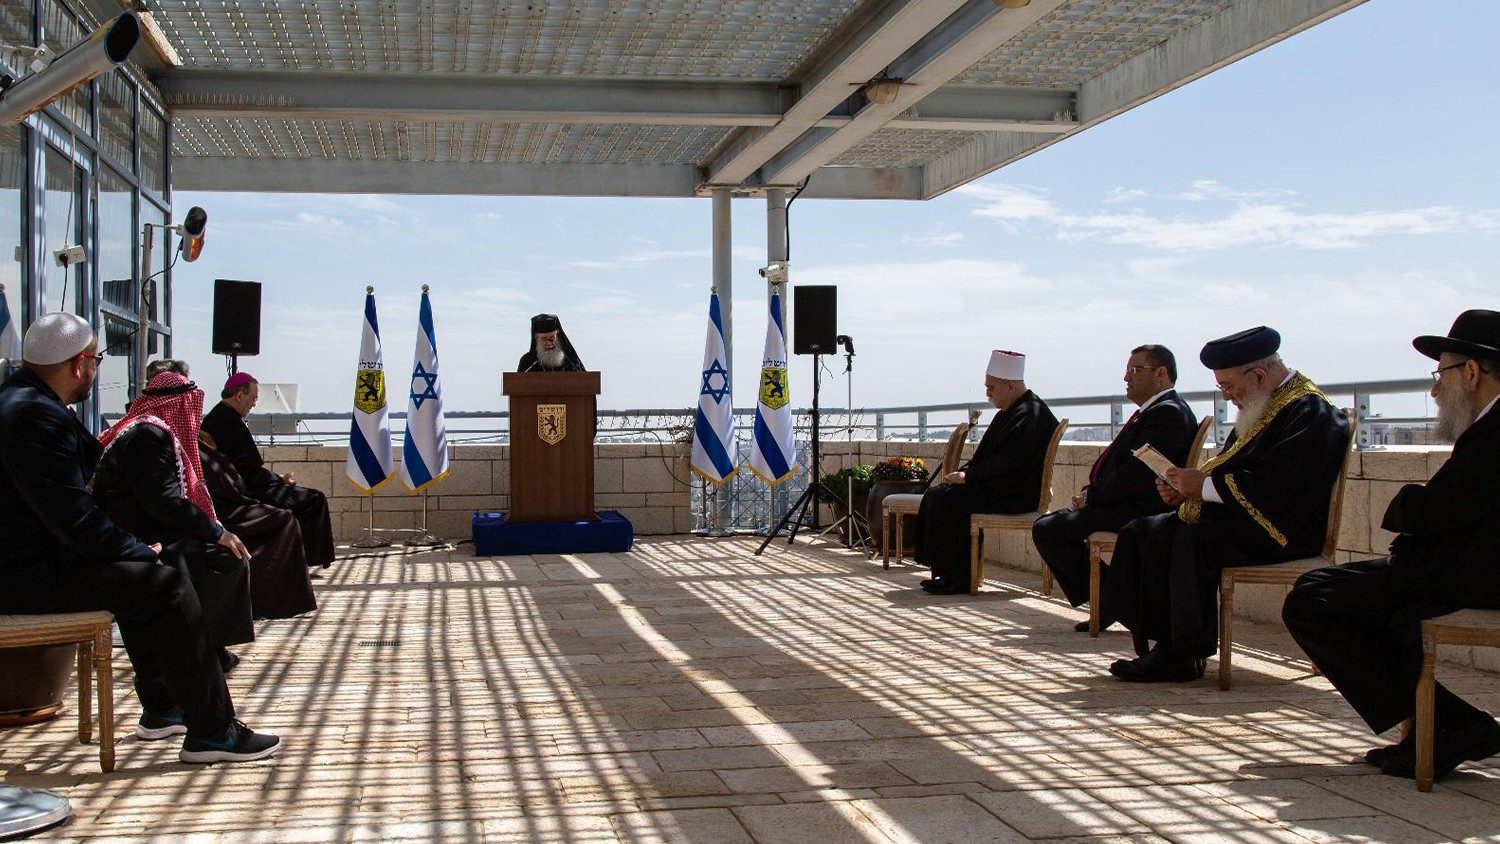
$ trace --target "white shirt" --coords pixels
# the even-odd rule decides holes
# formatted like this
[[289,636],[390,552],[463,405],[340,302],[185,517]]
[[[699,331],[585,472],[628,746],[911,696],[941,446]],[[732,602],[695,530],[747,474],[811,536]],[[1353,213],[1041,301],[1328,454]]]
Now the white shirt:
[[1490,411],[1496,405],[1497,401],[1500,401],[1500,396],[1498,396],[1491,400],[1480,412],[1475,418],[1475,421],[1477,421]]
[[[1223,501],[1210,477],[1204,477],[1201,495],[1203,501],[1214,503],[1223,503]],[[1285,385],[1297,374],[1293,369],[1280,383],[1276,389],[1278,390]]]

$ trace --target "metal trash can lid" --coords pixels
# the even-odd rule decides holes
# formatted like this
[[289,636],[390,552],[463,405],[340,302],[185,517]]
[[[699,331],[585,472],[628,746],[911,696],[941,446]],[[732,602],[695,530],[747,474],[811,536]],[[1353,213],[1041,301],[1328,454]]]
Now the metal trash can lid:
[[46,790],[8,786],[0,786],[0,838],[25,835],[36,832],[66,820],[71,814],[70,802],[63,796]]

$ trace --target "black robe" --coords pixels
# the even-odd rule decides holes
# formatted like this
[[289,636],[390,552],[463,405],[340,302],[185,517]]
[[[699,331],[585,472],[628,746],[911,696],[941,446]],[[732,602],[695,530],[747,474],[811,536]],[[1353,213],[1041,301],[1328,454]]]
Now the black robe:
[[943,483],[926,491],[918,515],[919,527],[914,556],[919,563],[932,568],[934,575],[967,588],[969,565],[969,517],[975,513],[1022,513],[1035,511],[1040,504],[1040,491],[1047,445],[1059,422],[1043,400],[1027,389],[1008,409],[995,413],[969,462],[958,470],[965,472],[965,483],[956,485]]
[[211,438],[218,453],[232,464],[241,477],[250,496],[265,504],[292,511],[299,523],[308,566],[327,566],[335,557],[329,509],[325,494],[317,490],[287,483],[278,475],[267,468],[247,424],[237,411],[221,401],[204,418],[201,430]]
[[104,453],[93,478],[94,497],[113,522],[148,543],[162,543],[161,561],[185,568],[197,591],[202,607],[204,636],[211,645],[222,647],[253,641],[249,566],[216,543],[224,530],[184,496],[172,435],[156,425],[140,422],[118,436]]
[[1319,555],[1324,544],[1331,493],[1349,446],[1349,421],[1308,379],[1297,373],[1274,392],[1264,413],[1243,441],[1232,433],[1219,453],[1202,466],[1224,503],[1191,500],[1172,512],[1134,520],[1122,528],[1102,598],[1102,613],[1120,621],[1134,633],[1138,653],[1150,639],[1160,642],[1176,657],[1208,657],[1217,647],[1217,590],[1221,568],[1275,563]]
[[291,511],[266,505],[251,497],[236,469],[211,446],[199,444],[205,480],[221,523],[244,542],[251,554],[251,599],[254,618],[287,618],[315,610],[317,606],[310,579],[299,525]]

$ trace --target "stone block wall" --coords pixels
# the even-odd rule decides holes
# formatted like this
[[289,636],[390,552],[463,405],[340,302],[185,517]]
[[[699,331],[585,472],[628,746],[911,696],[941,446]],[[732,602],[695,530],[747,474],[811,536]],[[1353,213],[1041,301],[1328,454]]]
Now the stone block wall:
[[[639,535],[684,533],[691,530],[689,446],[669,443],[665,444],[600,444],[595,447],[595,483],[596,507],[617,510],[630,519]],[[364,536],[373,503],[376,528],[413,528],[420,524],[424,496],[410,494],[400,480],[394,476],[371,497],[354,487],[345,474],[347,448],[329,446],[275,446],[262,451],[277,473],[293,472],[298,482],[328,493],[335,538],[344,543]],[[509,508],[510,461],[508,445],[450,445],[450,475],[430,488],[428,497],[428,527],[435,534],[451,540],[471,537],[471,517],[474,511],[503,511]]]

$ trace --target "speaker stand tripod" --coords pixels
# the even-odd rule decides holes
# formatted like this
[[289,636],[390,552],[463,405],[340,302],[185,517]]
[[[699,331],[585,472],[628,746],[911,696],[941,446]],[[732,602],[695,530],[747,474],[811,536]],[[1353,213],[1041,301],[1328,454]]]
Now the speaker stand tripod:
[[806,490],[772,529],[754,553],[757,557],[762,554],[773,539],[790,526],[787,545],[793,544],[798,531],[805,526],[815,531],[820,530],[817,502],[819,492],[829,499],[837,499],[838,495],[821,482],[819,471],[819,414],[821,354],[813,354],[814,380],[811,414],[810,477]]
[[[870,532],[867,515],[856,510],[854,506],[852,476],[846,476],[846,493],[844,499],[847,513],[817,535],[821,537],[842,528],[845,532],[845,547],[853,551],[857,545],[869,557],[873,555]],[[845,431],[851,460],[855,459],[855,451],[853,447],[852,386],[852,361],[854,354],[852,338],[845,335],[838,335],[837,342],[846,345],[846,402]]]

